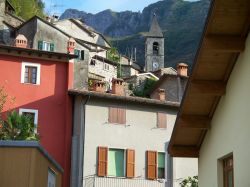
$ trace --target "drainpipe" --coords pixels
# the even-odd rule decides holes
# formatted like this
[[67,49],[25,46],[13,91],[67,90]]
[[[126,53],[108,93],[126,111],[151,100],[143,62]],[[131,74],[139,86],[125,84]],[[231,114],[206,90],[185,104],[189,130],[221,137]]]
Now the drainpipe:
[[86,124],[85,126],[86,122],[85,124],[86,116],[85,118],[86,114],[86,105],[89,100],[90,100],[90,96],[89,94],[85,102],[81,104],[83,104],[83,115],[84,113],[83,120],[83,124],[82,128],[83,128],[81,132],[83,133],[81,137],[83,139],[79,139],[82,140],[79,142],[83,142],[82,146],[80,146],[80,149],[82,149],[82,154],[80,158],[81,162],[80,161],[81,165],[81,186],[79,187],[83,186],[82,183],[83,183],[84,171],[83,169],[84,165],[85,147],[85,128]]
[[[81,102],[80,106],[79,113],[77,114],[77,110],[74,110],[74,117],[73,130],[72,143],[71,162],[71,187],[82,187],[83,185],[83,172],[84,158],[84,154],[85,134],[85,121],[86,105],[89,100],[90,100],[90,96],[89,95],[83,104],[82,100],[84,99],[80,98]],[[80,124],[76,124],[76,115],[79,115],[79,119]],[[74,101],[76,100],[75,98]]]

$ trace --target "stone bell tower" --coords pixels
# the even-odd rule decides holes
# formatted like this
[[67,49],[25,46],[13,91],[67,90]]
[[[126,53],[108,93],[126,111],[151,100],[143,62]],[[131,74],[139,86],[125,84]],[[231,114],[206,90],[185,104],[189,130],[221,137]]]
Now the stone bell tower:
[[154,14],[151,25],[150,30],[146,37],[145,48],[145,70],[146,72],[160,70],[158,69],[164,68],[164,37],[161,29],[158,23],[156,16],[156,14]]

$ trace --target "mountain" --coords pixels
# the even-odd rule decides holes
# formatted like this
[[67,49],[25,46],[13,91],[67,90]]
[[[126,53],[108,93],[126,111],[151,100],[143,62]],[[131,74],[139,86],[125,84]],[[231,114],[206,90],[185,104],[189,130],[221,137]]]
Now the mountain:
[[175,68],[177,63],[181,61],[186,61],[191,67],[199,43],[210,4],[210,0],[203,0],[195,2],[191,2],[180,0],[162,0],[148,6],[141,12],[123,11],[125,12],[115,12],[111,10],[105,10],[96,14],[87,13],[83,11],[79,11],[74,9],[68,9],[61,15],[60,19],[71,18],[80,18],[84,20],[86,24],[91,26],[108,37],[112,44],[117,47],[120,53],[128,55],[133,47],[137,49],[137,60],[140,65],[144,65],[144,52],[145,33],[148,32],[153,15],[156,13],[158,21],[163,31],[165,39],[165,66],[171,66]]

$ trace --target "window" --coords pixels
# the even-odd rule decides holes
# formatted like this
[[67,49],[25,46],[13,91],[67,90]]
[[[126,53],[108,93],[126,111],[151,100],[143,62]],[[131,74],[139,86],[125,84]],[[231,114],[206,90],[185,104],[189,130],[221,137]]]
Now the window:
[[82,50],[75,49],[74,52],[74,54],[78,56],[77,59],[80,60],[84,60],[84,56],[85,52],[86,51]]
[[147,178],[151,180],[157,179],[164,179],[165,177],[165,153],[163,153],[155,151],[147,151]]
[[157,171],[158,171],[157,175],[159,179],[164,179],[165,177],[165,153],[162,153],[158,152],[158,156],[157,169],[158,167]]
[[108,152],[108,176],[123,177],[125,176],[125,159],[124,150],[120,149],[109,149]]
[[96,66],[94,65],[96,65],[96,61],[93,59],[91,59],[90,65]]
[[51,51],[53,52],[54,50],[54,44],[49,42],[43,41],[38,41],[38,50]]
[[103,69],[105,70],[109,70],[109,65],[105,63],[104,64]]
[[123,177],[132,178],[134,177],[135,165],[135,151],[131,149],[123,150],[125,149],[118,149],[103,147],[98,147],[98,176],[104,176]]
[[158,112],[157,115],[157,127],[160,128],[167,128],[167,120],[166,113],[160,112]]
[[48,172],[48,182],[47,187],[56,187],[56,176],[54,171],[52,171],[49,167]]
[[40,64],[26,63],[22,63],[21,76],[21,83],[34,84],[35,84],[39,85],[40,83]]
[[26,109],[20,108],[19,111],[20,116],[21,114],[24,115],[29,115],[34,121],[35,128],[35,132],[37,132],[38,117],[38,110],[30,109]]
[[159,43],[158,42],[154,42],[153,45],[153,53],[154,55],[158,55],[159,53]]
[[113,107],[109,107],[109,117],[108,121],[109,123],[124,124],[126,123],[126,109],[122,108]]
[[234,169],[233,162],[233,156],[230,156],[224,159],[223,160],[223,169],[224,187],[234,187],[234,178],[233,167]]

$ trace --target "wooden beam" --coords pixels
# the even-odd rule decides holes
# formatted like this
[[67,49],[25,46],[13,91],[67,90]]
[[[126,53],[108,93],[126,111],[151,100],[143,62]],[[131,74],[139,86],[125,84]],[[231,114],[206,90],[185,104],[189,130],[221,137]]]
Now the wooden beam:
[[195,146],[171,146],[171,144],[168,148],[168,151],[171,156],[176,157],[183,157],[198,158],[199,156],[199,149]]
[[225,83],[221,81],[207,81],[199,80],[195,80],[191,82],[191,85],[190,94],[197,94],[221,96],[225,94],[226,92],[226,83]]
[[184,115],[179,118],[177,123],[178,123],[179,128],[191,128],[195,129],[208,130],[210,127],[211,120],[207,117],[203,116],[191,115]]
[[204,38],[204,43],[206,50],[214,50],[224,52],[242,52],[245,48],[245,38],[234,36],[216,35],[209,35]]

